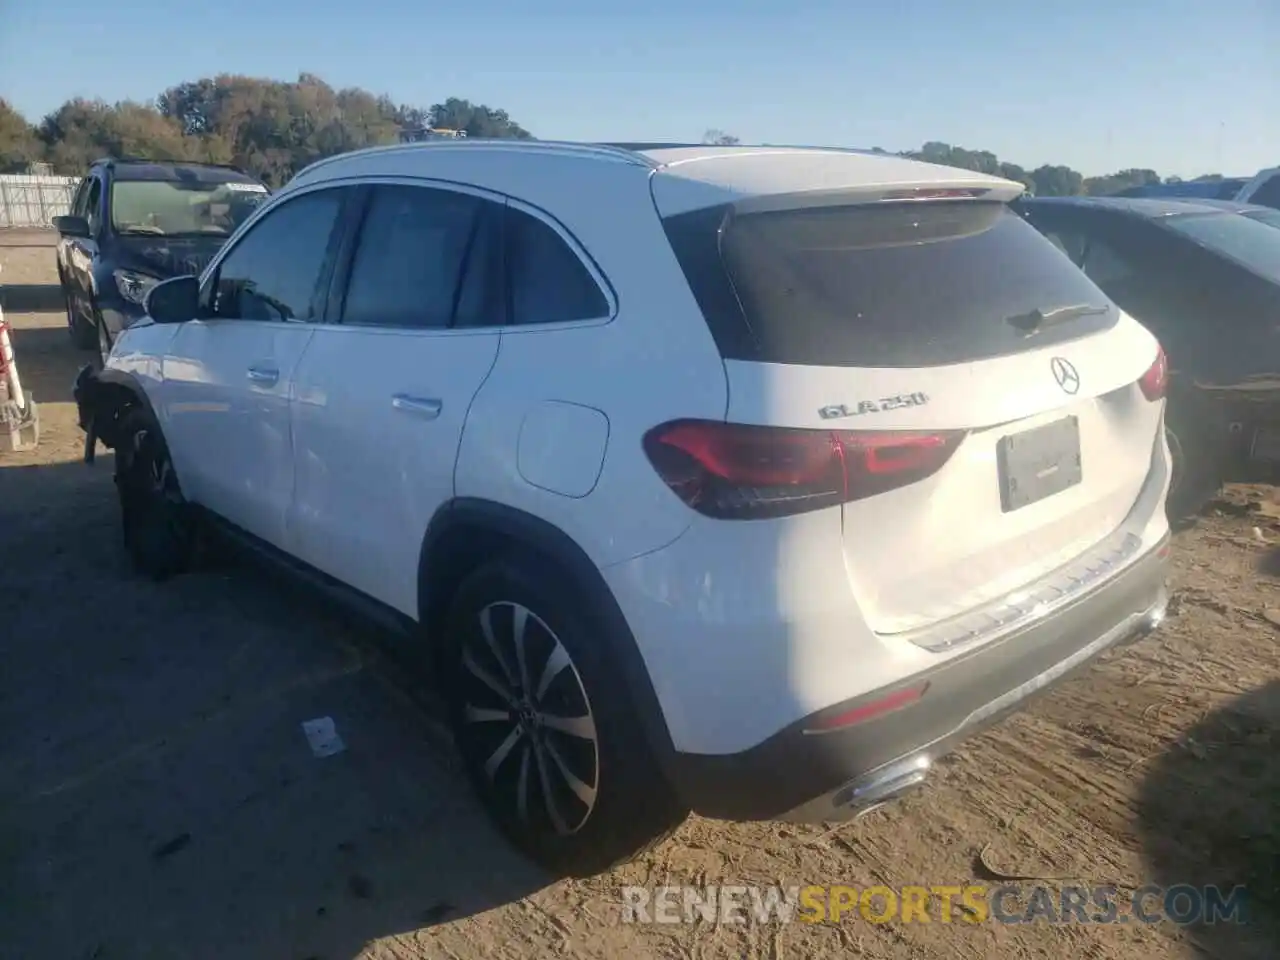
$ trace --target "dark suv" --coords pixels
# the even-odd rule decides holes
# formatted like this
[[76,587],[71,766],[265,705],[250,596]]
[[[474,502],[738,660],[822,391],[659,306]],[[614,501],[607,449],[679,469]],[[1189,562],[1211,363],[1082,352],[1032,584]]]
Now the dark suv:
[[70,333],[76,346],[107,355],[116,336],[143,314],[146,293],[159,281],[176,275],[198,273],[269,192],[261,182],[234,167],[140,159],[103,159],[94,163],[76,191],[69,215],[53,218],[60,237],[57,247],[57,264]]

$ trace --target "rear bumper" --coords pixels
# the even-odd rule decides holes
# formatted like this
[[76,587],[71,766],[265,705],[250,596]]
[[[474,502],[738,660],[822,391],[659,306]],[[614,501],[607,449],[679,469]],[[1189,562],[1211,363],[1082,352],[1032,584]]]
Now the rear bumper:
[[[890,686],[831,707],[795,723],[746,751],[724,755],[676,753],[668,764],[668,777],[690,808],[706,816],[734,820],[782,819],[809,822],[849,819],[925,780],[931,765],[962,741],[1051,687],[1114,646],[1136,639],[1158,626],[1165,616],[1169,544],[1167,537],[1116,576],[1069,605],[1020,630]],[[913,704],[854,726],[823,733],[806,733],[818,722],[928,682],[925,694]]]

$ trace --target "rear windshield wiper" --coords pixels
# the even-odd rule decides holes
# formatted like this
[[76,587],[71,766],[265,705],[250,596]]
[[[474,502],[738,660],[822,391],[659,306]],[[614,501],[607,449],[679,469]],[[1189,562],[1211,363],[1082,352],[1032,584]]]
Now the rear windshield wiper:
[[1080,317],[1105,314],[1109,311],[1109,306],[1102,305],[1082,303],[1062,306],[1045,311],[1037,308],[1025,313],[1013,315],[1006,318],[1006,322],[1028,335],[1032,335],[1045,327]]

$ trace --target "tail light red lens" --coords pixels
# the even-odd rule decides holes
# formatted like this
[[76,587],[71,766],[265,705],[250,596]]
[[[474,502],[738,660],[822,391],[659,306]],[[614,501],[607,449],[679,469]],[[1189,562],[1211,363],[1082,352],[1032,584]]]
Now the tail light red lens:
[[1139,381],[1140,389],[1147,400],[1153,402],[1164,398],[1167,392],[1168,378],[1168,368],[1167,359],[1162,347],[1158,347],[1156,359]]
[[964,432],[860,432],[778,428],[698,420],[678,420],[661,425],[645,434],[645,453],[662,479],[687,505],[705,515],[725,519],[747,519],[785,516],[869,497],[925,479],[943,466],[958,446]]

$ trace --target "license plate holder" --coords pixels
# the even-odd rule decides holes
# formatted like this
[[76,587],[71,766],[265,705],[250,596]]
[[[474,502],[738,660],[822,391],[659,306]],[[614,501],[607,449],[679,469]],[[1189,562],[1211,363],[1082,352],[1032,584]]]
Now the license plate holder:
[[1082,469],[1078,417],[1070,416],[1039,427],[1002,437],[997,446],[997,454],[1002,510],[1007,513],[1040,501],[1079,484],[1082,480]]

